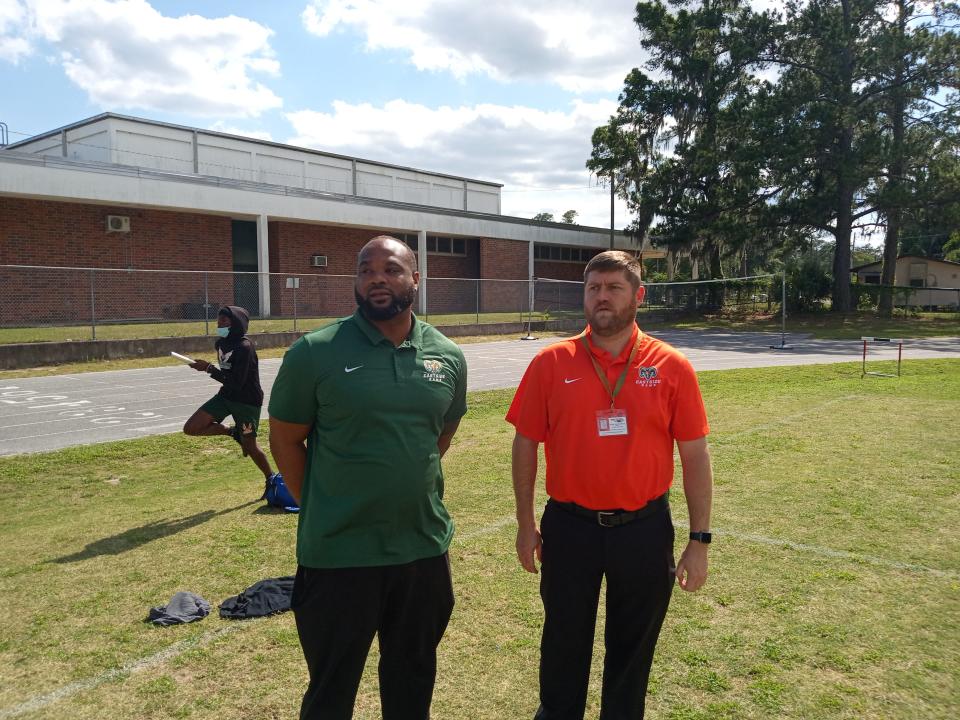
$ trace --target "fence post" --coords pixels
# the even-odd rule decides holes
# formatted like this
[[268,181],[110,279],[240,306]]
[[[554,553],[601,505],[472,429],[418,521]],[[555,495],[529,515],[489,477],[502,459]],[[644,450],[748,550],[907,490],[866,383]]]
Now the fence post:
[[782,281],[782,296],[781,301],[782,319],[781,344],[784,345],[786,317],[786,271],[784,271]]
[[476,283],[476,298],[475,303],[476,317],[476,321],[479,326],[480,323],[479,315],[480,295],[480,286],[481,280],[477,278]]
[[91,313],[92,335],[92,339],[96,341],[96,320],[95,297],[95,270],[91,268],[90,273],[90,299]]
[[791,349],[786,345],[785,338],[786,310],[786,270],[782,272],[781,293],[781,341],[779,345],[774,345],[768,346],[772,349],[776,349],[780,350],[787,349]]
[[205,336],[209,336],[209,305],[208,282],[208,271],[204,271],[204,312],[205,332]]
[[295,278],[293,284],[293,331],[297,333],[297,290],[299,283],[299,278]]

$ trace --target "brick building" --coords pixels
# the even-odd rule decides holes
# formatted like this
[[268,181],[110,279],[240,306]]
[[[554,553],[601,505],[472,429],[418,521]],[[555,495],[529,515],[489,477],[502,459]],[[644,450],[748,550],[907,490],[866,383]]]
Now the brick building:
[[[403,238],[416,252],[423,282],[418,300],[420,312],[512,312],[524,304],[530,277],[580,280],[585,262],[611,242],[608,229],[536,221],[500,215],[500,184],[107,113],[0,148],[0,288],[18,302],[0,304],[0,325],[85,321],[94,302],[101,317],[129,319],[186,318],[205,313],[203,305],[243,304],[259,316],[289,316],[296,302],[300,314],[339,315],[353,310],[351,281],[358,249],[373,235],[384,232]],[[10,266],[77,268],[56,273]],[[616,247],[629,248],[628,237],[615,233]],[[138,301],[144,297],[162,298],[162,304]],[[659,254],[646,248],[645,258]]]

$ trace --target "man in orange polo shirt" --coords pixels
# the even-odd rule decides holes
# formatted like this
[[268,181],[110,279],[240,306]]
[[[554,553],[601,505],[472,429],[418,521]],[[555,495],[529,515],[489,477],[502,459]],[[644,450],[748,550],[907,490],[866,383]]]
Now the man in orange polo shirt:
[[[626,252],[608,251],[595,256],[585,268],[584,311],[589,325],[582,335],[548,346],[535,357],[525,373],[505,419],[517,428],[513,446],[513,476],[518,525],[516,546],[520,564],[530,573],[537,573],[536,559],[541,562],[541,595],[545,611],[540,668],[540,704],[535,720],[581,720],[584,715],[601,581],[606,578],[605,654],[600,715],[605,720],[633,720],[643,717],[646,689],[656,643],[676,580],[685,591],[697,591],[706,581],[713,476],[706,439],[709,429],[696,376],[688,360],[676,349],[639,331],[635,313],[644,296],[639,262]],[[675,567],[673,553],[674,532],[666,496],[673,479],[673,447],[677,442],[691,527],[690,540]],[[547,503],[538,529],[534,511],[537,447],[545,443]]]

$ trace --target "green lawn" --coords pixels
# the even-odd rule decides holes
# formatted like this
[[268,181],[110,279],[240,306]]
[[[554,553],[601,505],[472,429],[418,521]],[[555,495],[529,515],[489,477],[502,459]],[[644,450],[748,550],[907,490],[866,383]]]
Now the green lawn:
[[[957,462],[956,418],[960,415],[960,361],[907,361],[902,378],[860,378],[859,363],[703,373],[700,377],[713,429],[711,443],[717,481],[711,575],[707,586],[694,596],[676,590],[654,664],[648,717],[669,720],[872,718],[952,720],[960,715],[960,467]],[[239,624],[212,616],[192,625],[161,629],[142,623],[150,606],[163,603],[177,590],[194,590],[215,605],[259,579],[292,573],[296,517],[263,509],[257,472],[229,440],[172,435],[0,460],[0,487],[6,500],[0,541],[0,718],[295,718],[306,675],[291,614]],[[440,653],[435,718],[530,718],[536,705],[536,678],[541,611],[535,577],[524,574],[515,561],[509,466],[510,429],[502,420],[511,391],[472,394],[471,408],[445,461],[448,503],[459,529],[451,550],[457,605]],[[359,696],[357,718],[379,718],[374,651]],[[598,677],[593,680],[587,717],[598,716]],[[674,519],[682,526],[685,508],[679,489],[674,496]]]
[[[96,340],[138,339],[200,336],[208,334],[213,338],[217,318],[213,318],[208,324],[198,321],[147,323],[122,323],[97,325],[95,329]],[[94,328],[88,325],[0,328],[0,344],[93,340]],[[329,317],[299,318],[295,324],[293,318],[252,319],[250,327],[251,334],[255,336],[260,333],[275,332],[309,331],[321,328],[337,319]],[[529,316],[515,313],[502,313],[426,315],[422,318],[433,325],[463,325],[479,323],[484,324],[519,322],[527,322]],[[532,317],[534,321],[550,319],[549,313],[534,313]]]
[[[905,316],[899,312],[891,319],[879,319],[875,313],[864,311],[844,315],[827,312],[792,315],[787,318],[786,330],[792,333],[809,333],[818,338],[852,339],[865,335],[883,336],[922,337],[960,335],[960,313],[918,313]],[[780,332],[782,320],[778,313],[728,314],[712,316],[672,316],[665,321],[656,320],[657,310],[648,315],[642,307],[638,320],[642,326],[652,328],[705,329]],[[215,321],[206,326],[203,322],[143,323],[101,325],[96,328],[96,340],[202,336],[215,327]],[[77,341],[93,339],[90,325],[11,328],[0,328],[0,344]],[[564,319],[582,319],[582,312],[578,309],[572,311],[535,313],[530,317],[516,313],[450,314],[424,316],[425,320],[434,325],[486,324]],[[251,321],[251,334],[294,331],[294,321],[290,318],[255,320]],[[332,322],[333,318],[299,318],[295,329],[302,331],[314,330]]]
[[[898,311],[895,317],[887,319],[878,317],[873,311],[863,311],[846,314],[837,314],[826,312],[788,315],[785,329],[789,333],[808,333],[819,339],[858,339],[863,336],[916,338],[960,335],[960,313],[918,313],[905,316]],[[709,329],[742,332],[756,331],[781,332],[782,320],[779,314],[755,315],[743,315],[682,318],[669,322],[667,326],[679,329]],[[643,325],[642,314],[639,320]],[[652,329],[656,325],[648,324]]]

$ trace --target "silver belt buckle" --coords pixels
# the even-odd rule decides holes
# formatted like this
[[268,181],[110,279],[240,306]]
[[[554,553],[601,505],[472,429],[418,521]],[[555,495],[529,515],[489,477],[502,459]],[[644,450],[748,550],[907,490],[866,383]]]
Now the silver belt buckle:
[[611,528],[615,525],[604,523],[604,516],[614,516],[617,514],[613,512],[597,511],[597,518],[599,526]]

